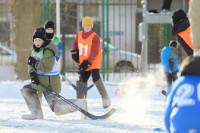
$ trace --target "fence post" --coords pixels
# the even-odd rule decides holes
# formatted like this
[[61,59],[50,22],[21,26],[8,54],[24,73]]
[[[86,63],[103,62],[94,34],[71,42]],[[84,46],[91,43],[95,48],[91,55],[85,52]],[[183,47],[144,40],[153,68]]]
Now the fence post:
[[[61,72],[64,76],[65,74],[65,42],[66,44],[65,39],[65,34],[62,34],[62,65]],[[61,36],[60,35],[60,37],[61,37]]]
[[103,46],[102,44],[103,48],[102,46],[103,52],[103,81],[105,81],[105,54],[104,41],[104,31],[105,33],[104,28],[104,0],[102,0],[102,42]]
[[170,41],[170,29],[169,31],[170,27],[170,24],[163,24],[162,27],[162,47],[168,46],[168,45]]
[[50,2],[51,1],[47,0],[47,7],[46,4],[46,0],[43,0],[43,5],[42,18],[43,16],[42,24],[44,25],[46,20],[50,20]]
[[44,25],[46,20],[46,16],[45,18],[46,14],[46,10],[45,3],[46,0],[43,0],[43,10],[42,14],[43,20],[42,24]]
[[50,2],[51,1],[47,0],[47,20],[50,20]]
[[106,68],[107,72],[106,70],[107,74],[107,82],[109,79],[109,70],[108,72],[109,68],[109,44],[108,46],[109,40],[109,0],[107,0],[107,40],[106,38],[107,42],[107,49],[106,53],[107,57],[107,70]]

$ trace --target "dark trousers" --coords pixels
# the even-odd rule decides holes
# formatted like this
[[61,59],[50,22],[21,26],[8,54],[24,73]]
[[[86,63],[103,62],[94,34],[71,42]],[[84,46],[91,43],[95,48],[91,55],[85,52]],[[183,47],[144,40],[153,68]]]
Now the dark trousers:
[[168,87],[178,78],[177,73],[178,72],[173,72],[171,73],[165,73],[167,78]]
[[172,0],[163,0],[162,10],[165,9],[166,10],[170,10],[170,8]]
[[83,81],[81,82],[87,82],[91,74],[92,74],[92,79],[94,83],[96,81],[100,78],[99,69],[93,69],[93,70],[81,72],[79,78],[79,82]]

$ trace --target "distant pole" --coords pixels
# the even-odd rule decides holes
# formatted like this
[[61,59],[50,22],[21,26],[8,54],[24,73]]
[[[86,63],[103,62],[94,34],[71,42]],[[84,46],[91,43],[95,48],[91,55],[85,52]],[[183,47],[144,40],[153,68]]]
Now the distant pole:
[[107,82],[109,79],[109,45],[108,47],[109,39],[109,0],[107,0],[107,40],[106,38],[107,42],[107,47],[106,45],[107,49],[106,47],[107,51],[106,53],[107,57],[107,63],[106,67],[108,68],[106,68],[107,72],[106,70],[107,74]]
[[[63,34],[61,39],[60,28],[60,0],[56,0],[56,36],[62,40],[61,43],[62,41],[61,45],[62,43],[62,65],[61,70],[62,74],[66,75],[65,74],[65,35]],[[59,61],[59,66],[61,66],[61,61]]]
[[42,18],[43,16],[42,23],[44,27],[46,20],[50,20],[50,2],[51,1],[47,0],[47,6],[46,4],[46,0],[43,0],[43,5]]
[[166,46],[168,46],[168,45],[170,41],[170,24],[162,24],[162,48]]
[[[145,21],[142,29],[142,48],[141,55],[142,57],[140,65],[141,63],[141,70],[142,74],[145,74],[147,72],[148,66],[148,25]],[[147,10],[146,9],[147,0],[143,0],[143,17],[145,17],[145,14]]]
[[103,43],[102,47],[103,46],[102,50],[103,48],[103,54],[102,52],[103,56],[103,79],[105,82],[105,54],[104,41],[104,0],[102,0],[102,45]]
[[[60,39],[60,0],[56,0],[56,34]],[[64,36],[63,35],[63,37],[64,37]]]
[[51,1],[47,0],[47,20],[50,20],[50,2]]
[[45,18],[46,14],[46,9],[45,4],[45,0],[43,0],[43,10],[42,14],[43,18],[42,24],[44,25],[46,20],[46,16]]

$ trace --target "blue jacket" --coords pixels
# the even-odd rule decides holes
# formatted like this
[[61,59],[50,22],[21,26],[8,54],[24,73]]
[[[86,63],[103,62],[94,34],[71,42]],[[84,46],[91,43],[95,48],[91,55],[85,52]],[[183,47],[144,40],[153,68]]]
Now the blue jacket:
[[56,44],[58,46],[58,50],[59,50],[57,55],[55,56],[57,61],[59,60],[62,54],[62,49],[61,45],[60,40],[57,36],[54,36],[53,40],[52,40],[54,44]]
[[181,77],[175,81],[175,83],[171,85],[167,94],[166,104],[165,113],[164,119],[166,128],[167,129],[169,133],[189,133],[191,129],[192,130],[196,130],[196,132],[194,133],[200,133],[200,76],[198,75],[186,75],[182,77]]
[[[172,47],[165,47],[162,49],[161,56],[161,62],[164,68],[165,73],[166,72],[169,72],[170,71],[169,64],[171,53],[173,49]],[[179,71],[178,70],[178,57],[177,53],[174,60],[174,65],[172,73],[173,72]]]
[[58,44],[58,51],[59,49],[58,55],[55,56],[57,61],[59,60],[62,54],[62,49],[60,41]]

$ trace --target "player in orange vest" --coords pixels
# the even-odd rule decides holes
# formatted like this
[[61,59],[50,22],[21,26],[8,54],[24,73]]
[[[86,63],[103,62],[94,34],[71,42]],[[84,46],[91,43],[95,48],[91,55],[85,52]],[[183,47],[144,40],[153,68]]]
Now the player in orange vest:
[[180,75],[181,75],[169,89],[166,100],[164,117],[165,125],[167,132],[180,133],[192,133],[190,132],[196,133],[200,133],[200,125],[199,127],[200,119],[200,114],[199,110],[200,102],[199,92],[200,82],[200,68],[199,70],[200,62],[200,36],[199,38],[200,29],[199,25],[200,21],[200,14],[199,16],[200,8],[200,0],[192,0],[190,1],[189,10],[189,16],[191,27],[192,39],[192,43],[194,47],[194,51],[193,56],[190,56],[183,60],[183,61],[180,67]]
[[173,27],[172,31],[172,35],[176,35],[178,39],[178,41],[183,48],[187,54],[188,56],[193,54],[194,48],[193,44],[192,43],[191,34],[191,30],[190,23],[188,19],[187,14],[181,9],[179,9],[173,13],[172,18]]
[[[92,30],[93,26],[93,21],[91,17],[84,17],[82,21],[82,25],[83,31],[80,31],[77,35],[73,42],[73,50],[71,51],[73,60],[80,64],[78,68],[80,72],[79,82],[78,80],[76,83],[77,87],[81,89],[82,88],[87,88],[87,82],[91,74],[92,74],[92,79],[98,90],[101,96],[102,100],[102,104],[104,108],[108,108],[110,105],[110,99],[105,88],[102,80],[99,73],[100,68],[101,64],[102,54],[101,48],[100,37]],[[87,98],[87,92],[77,92],[77,98],[81,99],[86,98]]]

